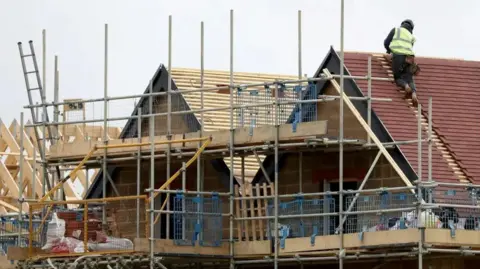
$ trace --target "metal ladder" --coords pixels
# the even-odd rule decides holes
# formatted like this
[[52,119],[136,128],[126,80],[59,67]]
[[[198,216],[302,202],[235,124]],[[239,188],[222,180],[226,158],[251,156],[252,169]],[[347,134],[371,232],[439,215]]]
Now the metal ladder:
[[[30,40],[29,43],[30,50],[30,54],[24,54],[22,46],[22,42],[18,42],[18,46],[20,55],[25,82],[28,96],[29,104],[29,108],[31,113],[32,121],[35,124],[39,123],[37,116],[35,113],[34,105],[32,95],[32,91],[38,91],[41,98],[41,102],[43,110],[43,121],[48,124],[49,120],[47,111],[46,100],[45,94],[43,89],[37,62],[36,55],[34,50],[33,41]],[[55,144],[55,139],[52,139],[52,129],[50,125],[47,125],[48,131],[48,137],[44,134],[44,139],[50,140],[51,145]],[[47,189],[50,190],[51,186],[48,176],[47,169],[46,165],[42,165],[46,184],[47,184]],[[30,57],[33,63],[34,70],[31,71],[27,70],[25,59]],[[36,78],[36,87],[32,87],[29,78],[29,74],[35,74]],[[44,162],[46,160],[45,155],[45,150],[39,145],[38,150]],[[37,141],[41,141],[37,127],[34,127],[35,134]],[[56,166],[56,172],[60,180],[60,170],[58,166]]]

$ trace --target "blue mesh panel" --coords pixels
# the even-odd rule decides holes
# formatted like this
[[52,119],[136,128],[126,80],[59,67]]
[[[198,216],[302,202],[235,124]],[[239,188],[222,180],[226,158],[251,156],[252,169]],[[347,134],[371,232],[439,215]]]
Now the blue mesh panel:
[[174,198],[174,236],[174,240],[177,245],[196,245],[197,243],[202,246],[220,246],[222,235],[222,214],[221,201],[217,194],[207,198],[202,196],[187,197],[182,194],[177,194]]

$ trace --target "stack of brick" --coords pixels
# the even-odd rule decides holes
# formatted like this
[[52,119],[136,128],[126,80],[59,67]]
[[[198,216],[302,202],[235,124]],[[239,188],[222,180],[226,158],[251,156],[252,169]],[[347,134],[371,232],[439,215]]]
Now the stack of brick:
[[[71,237],[76,238],[80,240],[84,240],[84,221],[83,212],[66,211],[62,212],[57,212],[57,216],[61,219],[65,220],[65,237]],[[102,232],[101,215],[99,219],[96,213],[89,212],[87,219],[87,231],[89,241],[97,241],[97,232]]]

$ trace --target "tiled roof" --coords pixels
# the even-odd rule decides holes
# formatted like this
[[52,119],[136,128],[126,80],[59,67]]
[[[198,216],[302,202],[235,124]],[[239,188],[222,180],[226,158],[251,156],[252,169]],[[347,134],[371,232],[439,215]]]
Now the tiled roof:
[[[181,90],[199,88],[201,84],[200,69],[172,68],[172,78],[177,86]],[[248,84],[270,82],[277,80],[293,80],[298,78],[295,76],[268,74],[252,73],[234,72],[233,79],[235,84]],[[204,112],[205,123],[204,127],[206,131],[225,129],[230,129],[230,110],[220,110]],[[229,71],[222,71],[204,70],[204,87],[212,88],[221,85],[229,85],[230,81]],[[219,93],[216,91],[205,91],[204,94],[204,109],[212,108],[229,107],[229,94]],[[254,156],[245,157],[245,176],[247,180],[251,180],[259,168],[258,162]],[[260,109],[256,111],[256,125],[272,125],[272,112],[267,109]],[[185,99],[192,110],[201,109],[200,92],[183,94]],[[240,176],[241,159],[238,157],[234,157],[235,176]],[[293,105],[291,108],[285,109],[281,118],[286,118],[290,115]],[[265,92],[262,87],[259,89],[261,99]],[[225,159],[226,166],[230,167],[229,157]],[[234,114],[234,124],[238,124],[238,117]],[[200,121],[201,117],[200,113],[195,113],[196,118]],[[235,96],[234,104],[242,104]],[[261,162],[265,156],[260,155]],[[251,100],[242,100],[247,101],[251,102]]]
[[[418,58],[418,61],[422,68],[422,73],[417,79],[417,83],[422,90],[425,96],[432,96],[433,100],[433,108],[434,128],[441,137],[447,147],[460,167],[469,179],[476,181],[480,181],[480,166],[477,159],[480,155],[480,111],[478,108],[478,101],[480,97],[480,80],[477,76],[480,71],[480,62],[469,62],[461,60],[432,59],[424,58]],[[420,101],[425,104],[425,98]]]
[[[416,78],[416,84],[420,103],[423,107],[422,120],[424,129],[423,138],[427,135],[427,120],[428,97],[433,97],[433,129],[432,176],[434,180],[442,182],[457,182],[461,180],[480,181],[480,166],[476,159],[480,154],[480,126],[477,121],[480,117],[480,110],[476,107],[477,100],[480,96],[480,79],[474,77],[480,69],[480,62],[469,62],[461,60],[454,60],[423,58],[418,57],[417,61],[421,68],[421,72]],[[352,75],[363,76],[367,74],[368,57],[372,55],[372,76],[379,77],[392,78],[392,81],[372,81],[372,97],[380,97],[391,98],[393,102],[372,102],[372,108],[383,123],[395,141],[412,140],[417,139],[417,110],[411,106],[411,102],[404,99],[404,93],[394,84],[390,66],[385,60],[382,54],[359,53],[345,52],[345,66]],[[417,170],[418,157],[416,144],[400,145],[401,150],[413,169]],[[422,152],[422,178],[426,178],[428,174],[428,148],[425,142]],[[357,84],[365,95],[367,95],[367,80],[356,80]]]

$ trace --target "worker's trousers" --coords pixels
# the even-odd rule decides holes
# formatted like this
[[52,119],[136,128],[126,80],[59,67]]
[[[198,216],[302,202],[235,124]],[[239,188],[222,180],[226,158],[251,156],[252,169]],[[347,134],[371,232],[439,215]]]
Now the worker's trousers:
[[392,69],[394,76],[395,83],[400,87],[405,88],[406,85],[409,85],[412,90],[416,91],[411,65],[411,64],[407,63],[406,59],[406,55],[397,54],[393,54],[392,61]]

